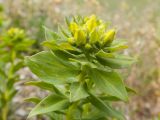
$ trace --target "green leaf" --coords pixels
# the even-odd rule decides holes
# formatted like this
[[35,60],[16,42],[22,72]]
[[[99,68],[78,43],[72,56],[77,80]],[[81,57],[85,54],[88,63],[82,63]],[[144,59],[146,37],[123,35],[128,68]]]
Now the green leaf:
[[27,40],[24,40],[14,45],[14,49],[17,51],[27,51],[35,42],[35,40],[31,40],[25,39]]
[[70,93],[70,101],[75,101],[85,98],[89,96],[85,89],[83,84],[78,82],[75,82],[71,84]]
[[97,54],[96,52],[96,56],[100,57],[109,58],[114,58],[114,54],[113,53],[109,53],[105,52],[102,50],[100,50]]
[[42,42],[42,45],[48,48],[53,50],[57,50],[59,47],[54,40],[49,40],[51,41],[46,41]]
[[8,91],[12,90],[14,88],[14,84],[19,81],[19,80],[18,76],[13,77],[15,78],[11,78],[7,80],[6,85],[8,87],[6,87]]
[[114,57],[113,58],[105,56],[106,55],[101,56],[103,55],[96,54],[98,55],[96,56],[98,61],[102,64],[102,65],[112,67],[110,68],[117,69],[124,68],[128,67],[134,63],[136,61],[132,58],[128,57],[124,55],[114,55]]
[[27,102],[32,102],[36,104],[37,104],[42,100],[40,98],[34,97],[29,97],[31,98],[27,98],[23,100]]
[[33,108],[31,112],[30,112],[28,117],[31,117],[36,115],[41,114],[47,113],[60,110],[66,109],[69,105],[70,104],[68,100],[63,97],[56,95],[52,95],[54,94],[50,95],[45,98]]
[[17,63],[16,64],[13,69],[13,72],[15,72],[24,67],[24,61],[20,61]]
[[41,44],[44,46],[54,51],[54,52],[59,50],[60,51],[64,51],[65,50],[75,52],[79,52],[78,49],[70,45],[69,43],[65,42],[58,45],[59,44],[55,44],[57,43],[53,40],[49,40],[51,41],[45,41]]
[[2,54],[0,61],[6,62],[4,63],[10,62],[11,58],[11,52],[7,54]]
[[27,57],[25,60],[25,62],[29,68],[30,68],[32,72],[38,76],[42,81],[49,82],[51,84],[56,84],[69,83],[77,80],[76,76],[79,74],[79,67],[69,62],[59,58],[56,56],[50,51],[44,51],[30,57]]
[[68,28],[69,27],[70,21],[71,20],[67,17],[65,17],[65,21]]
[[8,76],[6,74],[5,71],[0,68],[0,76],[5,78],[6,77]]
[[43,27],[45,31],[45,34],[46,40],[53,40],[57,41],[61,38],[58,33],[55,32],[44,26]]
[[127,101],[128,99],[127,91],[126,90],[122,79],[121,78],[116,72],[112,71],[108,71],[100,70],[96,68],[91,68],[88,70],[89,78],[94,81],[95,85],[100,90],[108,95],[114,96],[121,99],[122,100]]
[[113,96],[106,95],[104,96],[100,96],[100,100],[101,98],[104,102],[105,100],[108,101],[113,101],[111,102],[116,101],[120,101],[122,100],[118,98]]
[[[61,114],[58,113],[58,112],[51,112],[46,114],[48,116],[49,120],[63,120],[64,116]],[[58,114],[57,113],[58,113]]]
[[109,120],[105,117],[107,117],[105,113],[106,112],[101,112],[99,109],[95,108],[92,107],[91,111],[89,112],[85,115],[82,116],[84,117],[80,120]]
[[129,87],[126,86],[127,93],[128,92],[136,94],[137,92],[133,89]]
[[54,51],[53,51],[55,55],[64,60],[68,60],[67,61],[71,58],[75,58],[78,57],[64,50],[56,50]]
[[89,100],[92,104],[94,106],[100,110],[100,111],[105,113],[106,115],[107,116],[108,116],[122,120],[124,120],[125,119],[123,115],[119,112],[115,110],[108,104],[103,102],[102,100],[91,94],[89,98],[88,97]]
[[58,29],[59,33],[61,33],[63,37],[64,35],[64,38],[67,38],[71,36],[71,34],[69,33],[70,32],[65,29],[60,25],[58,25]]
[[[82,110],[77,104],[79,102],[75,102],[71,104],[67,110],[66,115],[66,119],[69,120],[81,120]],[[74,113],[74,114],[73,115],[73,113]]]
[[27,85],[31,85],[39,87],[43,89],[48,90],[52,92],[56,92],[57,94],[64,95],[52,84],[50,84],[43,81],[31,81],[24,83]]
[[114,52],[122,50],[128,48],[128,46],[126,45],[117,45],[109,47],[108,47],[104,50],[107,50],[111,52]]
[[11,100],[12,100],[14,96],[15,96],[18,91],[15,89],[13,89],[9,91],[8,98],[6,99]]
[[126,49],[127,48],[129,47],[125,44],[127,43],[126,40],[114,40],[110,46],[105,48],[105,50],[112,52],[115,52]]

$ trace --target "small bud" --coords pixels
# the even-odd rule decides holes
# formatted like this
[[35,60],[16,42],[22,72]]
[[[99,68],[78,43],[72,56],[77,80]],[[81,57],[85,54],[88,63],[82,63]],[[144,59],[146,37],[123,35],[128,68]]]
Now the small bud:
[[87,20],[86,25],[89,32],[91,32],[96,26],[97,28],[97,19],[95,15],[93,15]]
[[73,45],[75,42],[74,38],[72,37],[73,38],[68,38],[68,42]]
[[98,32],[102,35],[106,30],[107,27],[106,24],[101,24],[98,28]]
[[114,40],[115,34],[116,33],[115,29],[113,29],[109,30],[109,31],[105,33],[103,41],[103,45],[105,46],[106,44],[110,43]]
[[90,49],[93,47],[88,43],[85,45],[85,48],[89,50]]
[[90,44],[95,44],[97,41],[98,43],[98,41],[100,37],[97,30],[95,28],[90,34],[90,41],[89,39]]
[[74,38],[76,42],[76,43],[79,47],[79,45],[84,45],[86,42],[86,35],[84,31],[80,29],[78,31],[77,29],[74,35]]
[[75,22],[71,22],[69,26],[70,31],[74,34],[75,32],[79,27]]
[[17,38],[13,40],[17,40],[23,38],[24,38],[25,35],[24,30],[16,28],[12,28],[8,30],[7,33],[9,37],[12,37]]

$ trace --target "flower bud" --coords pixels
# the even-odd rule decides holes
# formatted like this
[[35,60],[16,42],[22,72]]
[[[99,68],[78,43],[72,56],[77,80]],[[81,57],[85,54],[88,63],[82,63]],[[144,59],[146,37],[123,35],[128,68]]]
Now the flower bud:
[[109,31],[105,33],[103,41],[103,45],[105,46],[106,45],[109,43],[110,43],[114,40],[115,34],[116,33],[115,29],[113,29],[109,30]]
[[79,27],[75,22],[71,22],[69,26],[70,31],[74,34],[75,32]]
[[24,36],[24,31],[20,29],[16,28],[12,28],[8,30],[7,33],[9,36],[13,36],[17,35],[20,36]]
[[88,42],[85,46],[86,49],[88,50],[92,48],[92,47]]
[[97,20],[95,15],[93,15],[87,20],[86,24],[88,31],[91,32],[97,25]]
[[70,38],[68,38],[68,42],[73,45],[75,42],[74,38],[72,37]]
[[97,30],[95,28],[90,34],[90,41],[89,39],[90,44],[95,44],[97,41],[98,43],[98,41],[100,37]]
[[79,47],[79,45],[84,45],[86,42],[86,35],[84,31],[80,29],[78,31],[77,29],[74,35],[74,38],[76,42],[76,43]]
[[98,27],[98,31],[101,35],[105,33],[104,32],[106,31],[107,26],[104,24],[102,24]]

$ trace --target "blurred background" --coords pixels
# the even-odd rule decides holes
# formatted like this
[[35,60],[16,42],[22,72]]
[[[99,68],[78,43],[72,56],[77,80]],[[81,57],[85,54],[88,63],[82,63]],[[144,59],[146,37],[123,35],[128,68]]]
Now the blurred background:
[[[64,24],[64,20],[65,16],[81,15],[85,16],[94,14],[106,21],[110,22],[112,26],[118,29],[118,37],[127,39],[129,48],[125,53],[138,58],[137,64],[128,69],[123,71],[126,82],[129,86],[133,88],[137,91],[137,95],[132,95],[128,103],[121,103],[115,106],[120,106],[124,112],[127,120],[160,120],[160,0],[0,0],[1,5],[0,8],[0,32],[10,27],[17,27],[25,29],[27,35],[36,40],[36,44],[35,46],[38,50],[42,50],[40,43],[45,40],[44,30],[42,26],[45,26],[51,29],[57,31],[57,24]],[[29,110],[26,106],[28,106],[28,103],[24,103],[23,99],[26,97],[36,95],[43,97],[45,93],[43,93],[38,89],[34,87],[25,87],[19,83],[16,88],[20,90],[13,101],[16,103],[16,119],[14,118],[13,120],[25,120]],[[26,67],[23,71],[19,71],[23,80],[27,76],[32,76],[32,78],[36,78],[31,74]]]

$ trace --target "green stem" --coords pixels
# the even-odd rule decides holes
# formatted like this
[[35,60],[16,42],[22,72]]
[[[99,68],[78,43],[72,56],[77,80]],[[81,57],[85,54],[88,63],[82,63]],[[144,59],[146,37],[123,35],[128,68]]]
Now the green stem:
[[[7,120],[8,115],[9,111],[9,105],[11,101],[7,98],[9,98],[8,94],[9,92],[7,88],[8,87],[6,83],[4,97],[5,103],[4,107],[2,109],[2,120]],[[14,73],[13,75],[14,64],[14,60],[11,60],[11,64],[10,68],[8,72],[8,76],[7,81],[8,81],[12,80]]]
[[69,108],[66,115],[66,120],[72,120],[73,118],[73,113],[75,108],[77,107],[78,103],[79,102],[76,102],[72,103],[72,104]]
[[11,62],[11,65],[9,70],[8,79],[9,81],[13,76],[13,72],[14,66],[14,62]]
[[83,70],[80,74],[79,78],[79,82],[83,83],[85,79],[86,75],[86,74]]
[[6,104],[2,109],[2,120],[7,120],[7,118],[9,110],[8,104],[6,102]]
[[4,106],[2,108],[2,120],[7,120],[7,118],[9,111],[9,105],[10,101],[8,99],[8,93],[7,89],[4,93]]
[[84,105],[84,109],[83,113],[87,115],[89,112],[90,106],[91,105],[88,104]]
[[[75,108],[78,108],[79,102],[80,101],[75,101],[77,102],[73,102],[71,106],[69,108],[66,115],[66,120],[72,120],[73,118],[73,113]],[[83,70],[82,71],[79,76],[79,82],[82,84],[84,84],[86,77],[85,67],[81,69]]]

